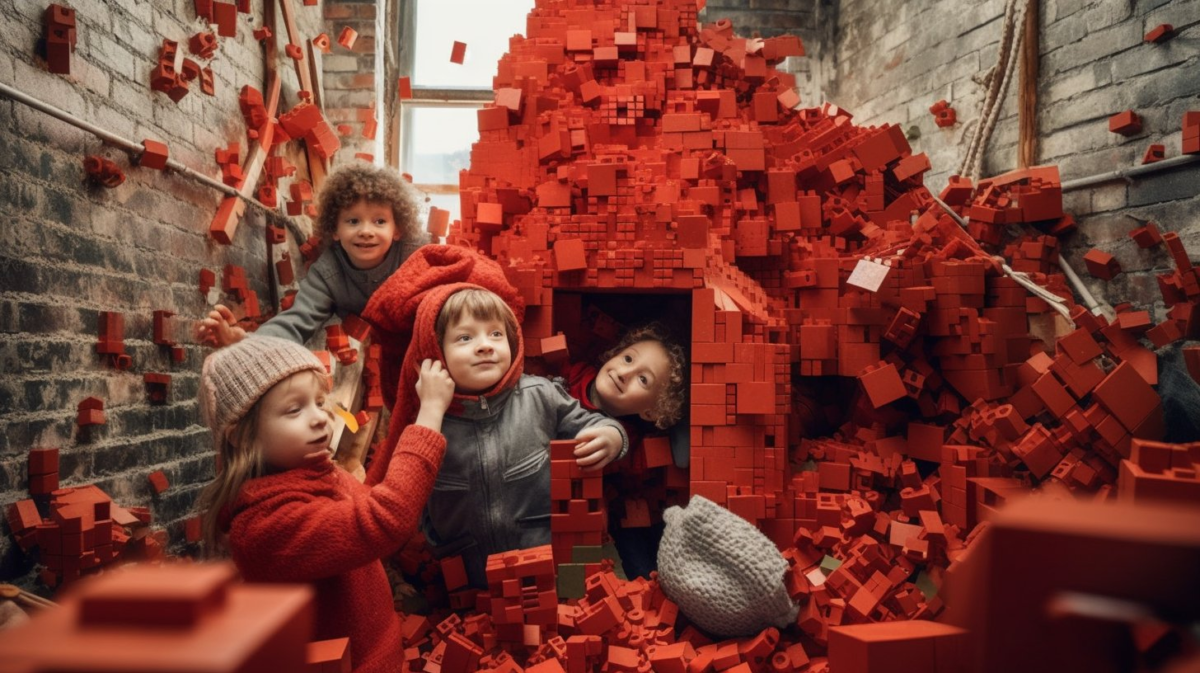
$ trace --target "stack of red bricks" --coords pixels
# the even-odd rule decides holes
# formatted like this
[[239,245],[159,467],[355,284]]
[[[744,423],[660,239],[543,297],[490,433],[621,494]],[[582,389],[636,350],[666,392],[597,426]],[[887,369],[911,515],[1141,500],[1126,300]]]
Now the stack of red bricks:
[[[44,566],[39,578],[48,586],[52,587],[79,579],[85,574],[117,561],[154,560],[162,557],[166,542],[165,531],[151,531],[149,525],[151,518],[147,507],[124,508],[113,502],[110,497],[94,485],[57,489],[49,493],[48,511],[50,516],[44,519],[35,500],[22,500],[10,505],[7,514],[9,526],[15,539],[24,551],[31,552],[36,548],[39,562]],[[30,453],[30,471],[52,468],[52,475],[57,486],[57,449],[37,449]],[[31,491],[35,497],[43,493]]]

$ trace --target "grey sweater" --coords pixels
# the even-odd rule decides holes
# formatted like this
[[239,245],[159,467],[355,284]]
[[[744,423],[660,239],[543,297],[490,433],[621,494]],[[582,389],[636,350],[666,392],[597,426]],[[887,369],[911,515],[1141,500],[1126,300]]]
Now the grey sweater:
[[375,268],[364,270],[354,267],[339,242],[332,242],[312,265],[300,283],[293,305],[262,324],[256,333],[285,339],[304,344],[336,313],[342,319],[348,314],[360,314],[364,309],[372,293],[418,248],[428,242],[427,238],[401,240],[393,244],[384,260]]
[[461,554],[471,586],[487,588],[485,569],[489,554],[550,544],[550,440],[572,438],[584,428],[605,425],[618,429],[626,446],[629,441],[620,423],[601,414],[587,411],[559,385],[541,377],[523,375],[514,386],[485,399],[467,401],[461,411],[446,414],[441,428],[447,442],[445,455],[423,516],[422,529],[438,559]]

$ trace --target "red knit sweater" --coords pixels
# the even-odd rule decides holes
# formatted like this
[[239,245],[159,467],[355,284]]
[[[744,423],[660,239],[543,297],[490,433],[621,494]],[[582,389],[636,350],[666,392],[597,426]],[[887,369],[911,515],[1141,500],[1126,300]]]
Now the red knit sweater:
[[367,673],[403,670],[404,663],[400,621],[394,609],[391,589],[380,559],[396,551],[418,529],[421,511],[430,493],[445,450],[445,437],[427,428],[414,425],[404,430],[383,482],[373,487],[364,486],[325,457],[303,467],[247,481],[233,506],[223,512],[222,524],[227,527],[232,557],[247,582],[312,582],[316,593],[316,640],[350,637],[353,671]]

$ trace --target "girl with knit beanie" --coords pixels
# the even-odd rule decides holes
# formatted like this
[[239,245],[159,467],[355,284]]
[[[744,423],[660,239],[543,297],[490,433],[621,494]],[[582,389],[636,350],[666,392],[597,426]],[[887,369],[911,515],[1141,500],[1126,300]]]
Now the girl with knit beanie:
[[404,670],[401,627],[381,558],[394,553],[415,532],[446,448],[441,425],[455,386],[442,364],[428,359],[422,363],[414,387],[420,405],[414,423],[404,430],[382,480],[371,488],[363,485],[331,461],[332,416],[323,404],[329,381],[322,363],[307,348],[286,339],[254,335],[211,354],[203,365],[200,389],[202,412],[212,431],[218,460],[216,479],[203,491],[200,501],[206,547],[211,556],[230,554],[246,581],[312,583],[316,591],[316,640],[350,637],[353,671],[366,673]]

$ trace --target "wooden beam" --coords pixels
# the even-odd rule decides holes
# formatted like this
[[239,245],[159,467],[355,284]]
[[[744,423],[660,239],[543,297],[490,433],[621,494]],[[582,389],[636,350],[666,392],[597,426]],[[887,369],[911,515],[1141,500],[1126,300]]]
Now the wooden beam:
[[[310,93],[314,92],[313,84],[308,64],[304,62],[304,41],[300,36],[296,27],[295,18],[291,0],[279,0],[283,18],[286,28],[289,43],[301,51],[302,58],[295,61],[298,79],[301,89]],[[319,190],[326,176],[328,170],[326,162],[316,151],[306,143],[305,147],[309,165],[309,177],[314,190]]]
[[[264,164],[272,145],[274,125],[267,121],[259,131],[259,136],[249,153],[243,167],[243,181],[239,191],[244,198],[253,194]],[[228,196],[223,199],[216,215],[210,225],[210,235],[219,242],[226,245],[231,244],[234,234],[246,207],[244,199],[233,196]],[[278,112],[281,84],[277,73],[272,73],[266,98],[267,116],[268,120],[273,119]]]
[[1018,168],[1025,168],[1037,164],[1038,144],[1038,132],[1037,119],[1040,39],[1039,22],[1039,0],[1030,0],[1026,11],[1020,67],[1019,112],[1019,123],[1020,131],[1018,147]]

